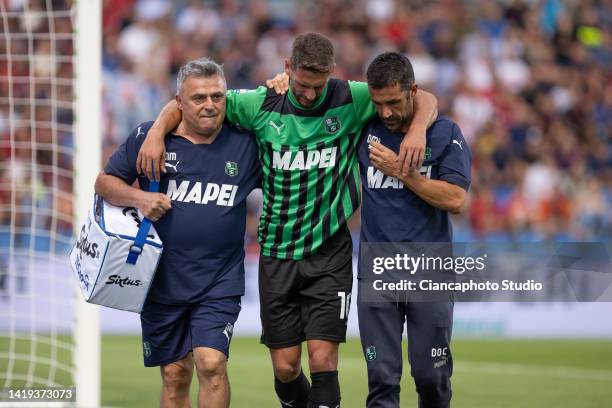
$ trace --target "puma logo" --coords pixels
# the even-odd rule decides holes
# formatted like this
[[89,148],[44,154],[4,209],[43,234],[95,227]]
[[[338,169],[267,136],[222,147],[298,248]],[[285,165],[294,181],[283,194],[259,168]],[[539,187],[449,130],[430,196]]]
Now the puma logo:
[[280,137],[281,132],[285,125],[284,123],[279,124],[281,125],[276,124],[272,119],[271,121],[270,119],[269,124],[272,128],[276,130],[277,133]]
[[231,323],[227,323],[225,329],[221,332],[226,336],[227,340],[228,345],[229,344],[231,340],[233,333],[233,326]]
[[165,166],[174,169],[174,172],[178,172],[177,167],[180,162],[181,161],[177,161],[176,164],[173,165],[167,162],[165,162]]
[[142,131],[142,126],[139,126],[137,129],[137,135],[135,136],[136,140],[139,136],[146,134]]
[[453,139],[452,142],[458,145],[459,145],[460,149],[462,150],[462,140],[461,142],[457,140]]

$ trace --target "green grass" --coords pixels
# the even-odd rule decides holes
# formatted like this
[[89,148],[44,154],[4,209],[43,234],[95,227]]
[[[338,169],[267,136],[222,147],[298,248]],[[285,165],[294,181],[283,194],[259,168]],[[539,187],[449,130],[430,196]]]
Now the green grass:
[[[612,341],[510,340],[477,341],[473,340],[455,340],[453,344],[454,367],[453,384],[453,408],[526,407],[582,407],[608,407],[612,398]],[[121,407],[158,407],[160,382],[158,369],[142,367],[141,345],[139,337],[123,336],[105,336],[103,340],[102,363],[102,396],[104,406]],[[267,349],[254,338],[237,337],[233,339],[229,367],[232,390],[232,407],[242,408],[279,407],[272,386],[272,371]],[[367,391],[366,370],[358,339],[352,339],[341,347],[339,368],[343,407],[363,407]],[[406,363],[402,384],[402,406],[410,407],[417,406],[413,383]],[[192,382],[192,394],[194,403],[198,383]]]
[[[612,341],[542,340],[467,340],[460,339],[452,342],[454,360],[453,391],[453,408],[499,408],[566,407],[595,408],[612,406]],[[160,385],[159,369],[143,368],[141,342],[138,336],[104,336],[102,343],[102,404],[107,407],[136,408],[158,406]],[[278,407],[272,384],[272,371],[267,349],[253,337],[235,337],[233,341],[229,366],[232,389],[232,407],[243,408]],[[367,391],[366,369],[358,339],[352,339],[341,347],[339,371],[344,408],[363,407]],[[33,375],[37,377],[46,378],[51,375],[60,383],[67,385],[71,382],[69,374],[61,371],[52,373],[46,362],[51,350],[45,337],[40,335],[34,347],[31,341],[24,335],[13,343],[13,352],[23,357],[13,361],[12,373]],[[402,384],[402,407],[416,407],[416,395],[406,362]],[[11,348],[7,337],[0,337],[0,375],[6,374],[8,363],[5,353]],[[70,365],[70,350],[60,350],[56,358],[66,364]],[[197,384],[195,380],[192,384],[192,398],[195,403]],[[36,352],[38,359],[36,364],[31,364],[30,354]],[[58,340],[70,343],[70,338],[62,336]],[[13,381],[13,386],[23,385],[23,381]]]
[[[9,372],[15,374],[12,385],[17,386],[22,386],[26,384],[26,380],[19,377],[45,379],[51,378],[59,385],[69,385],[72,381],[72,338],[65,336],[59,336],[54,339],[47,335],[39,335],[34,342],[28,334],[20,334],[11,339],[6,335],[0,335],[0,389],[3,385],[5,380],[4,376],[9,370],[9,365],[13,365]],[[9,361],[7,354],[12,351],[13,359]],[[53,345],[51,344],[59,342],[62,346]]]

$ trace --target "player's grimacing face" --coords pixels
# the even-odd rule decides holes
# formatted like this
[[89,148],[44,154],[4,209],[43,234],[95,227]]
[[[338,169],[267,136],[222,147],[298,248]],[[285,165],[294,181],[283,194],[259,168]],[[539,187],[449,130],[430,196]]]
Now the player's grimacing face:
[[371,98],[378,115],[389,130],[393,132],[398,132],[404,129],[410,122],[412,118],[414,109],[414,105],[413,101],[417,91],[417,84],[413,85],[409,91],[403,91],[398,83],[394,85],[378,89],[369,88]]
[[298,103],[305,108],[310,108],[316,103],[323,93],[324,90],[331,73],[318,73],[306,69],[298,68],[294,70],[289,67],[286,67],[286,71],[289,76],[289,84],[292,93]]
[[226,85],[224,79],[217,75],[208,77],[194,76],[189,76],[185,80],[178,96],[177,101],[182,112],[183,119],[192,131],[205,136],[209,136],[215,133],[221,126],[225,117],[226,109]]

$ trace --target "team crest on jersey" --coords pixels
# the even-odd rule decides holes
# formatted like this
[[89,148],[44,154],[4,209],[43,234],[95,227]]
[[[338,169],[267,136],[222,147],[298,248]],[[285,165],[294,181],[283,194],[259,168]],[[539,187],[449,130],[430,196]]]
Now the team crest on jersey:
[[225,173],[228,175],[233,177],[234,176],[238,175],[239,170],[238,169],[238,164],[235,162],[227,161],[225,167]]
[[332,117],[325,118],[323,122],[326,130],[326,132],[333,134],[337,132],[340,129],[341,125],[337,117],[336,116],[332,116]]

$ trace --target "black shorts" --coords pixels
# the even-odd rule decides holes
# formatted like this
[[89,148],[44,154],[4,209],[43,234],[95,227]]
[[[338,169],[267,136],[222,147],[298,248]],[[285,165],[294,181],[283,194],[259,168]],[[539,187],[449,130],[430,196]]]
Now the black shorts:
[[309,257],[300,260],[280,259],[260,255],[259,274],[260,311],[263,331],[261,341],[270,348],[284,348],[299,344],[305,340],[324,340],[336,342],[344,342],[346,337],[347,320],[350,303],[352,284],[352,241],[348,228],[344,227],[324,243],[318,251]]

